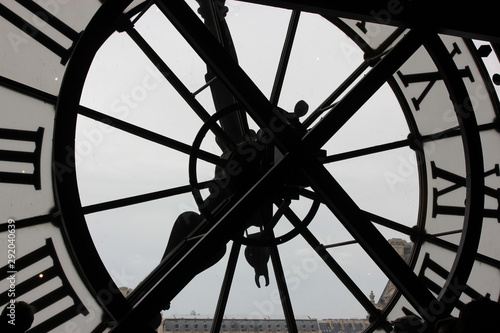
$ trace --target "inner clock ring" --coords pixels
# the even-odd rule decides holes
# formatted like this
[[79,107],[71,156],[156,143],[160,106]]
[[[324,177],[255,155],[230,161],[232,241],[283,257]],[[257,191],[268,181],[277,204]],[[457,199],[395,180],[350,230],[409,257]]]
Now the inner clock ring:
[[[239,111],[241,107],[236,103],[219,111],[213,115],[202,125],[193,142],[192,151],[189,157],[189,180],[191,187],[191,192],[200,211],[207,220],[214,222],[211,209],[219,204],[218,197],[226,198],[239,194],[234,192],[244,190],[253,185],[266,171],[262,154],[255,153],[249,158],[245,159],[237,152],[247,148],[262,152],[266,148],[267,139],[261,139],[259,143],[258,137],[249,138],[250,142],[243,143],[222,155],[223,165],[217,165],[214,179],[205,183],[205,187],[209,187],[210,195],[204,199],[201,193],[202,186],[198,180],[196,169],[201,145],[203,140],[212,127],[221,119],[231,113]],[[254,225],[264,230],[268,237],[252,237],[246,232],[247,236],[242,235],[233,237],[233,240],[248,246],[269,246],[282,244],[299,235],[302,229],[307,227],[317,214],[320,206],[320,200],[311,192],[296,184],[289,184],[288,187],[295,187],[287,189],[287,184],[282,191],[278,191],[278,197],[268,205],[271,210],[274,204],[278,209],[275,213],[267,217],[266,225]],[[303,219],[292,222],[295,227],[281,235],[272,235],[272,230],[282,217],[289,214],[291,200],[298,200],[309,197],[312,203]],[[271,144],[267,148],[274,149]],[[258,216],[252,220],[259,220]],[[251,218],[248,225],[252,225]],[[294,220],[294,215],[289,217]]]

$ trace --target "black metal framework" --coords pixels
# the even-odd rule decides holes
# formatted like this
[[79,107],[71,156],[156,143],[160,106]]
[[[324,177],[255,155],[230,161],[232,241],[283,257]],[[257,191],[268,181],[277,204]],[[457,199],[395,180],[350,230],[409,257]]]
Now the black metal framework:
[[[402,147],[415,148],[420,159],[425,157],[418,152],[418,142],[424,140],[416,131],[408,139],[342,154],[321,157],[320,149],[359,109],[382,85],[389,81],[401,65],[419,48],[424,45],[440,70],[457,110],[466,102],[468,95],[457,68],[435,32],[413,28],[389,51],[373,55],[301,125],[309,126],[321,115],[325,117],[306,133],[293,116],[276,108],[301,10],[310,9],[330,16],[336,10],[314,3],[268,1],[268,4],[294,8],[270,100],[265,97],[238,64],[233,54],[225,49],[219,40],[230,37],[217,23],[211,32],[182,0],[152,1],[173,24],[208,66],[211,72],[225,88],[213,91],[238,102],[242,110],[262,128],[271,130],[273,136],[272,145],[282,153],[283,157],[261,173],[253,186],[223,198],[210,207],[210,218],[206,218],[186,237],[192,241],[181,242],[126,300],[119,294],[103,303],[115,325],[111,332],[141,331],[146,332],[154,331],[146,324],[160,311],[167,308],[169,303],[196,274],[190,267],[211,259],[208,254],[219,251],[231,240],[238,239],[249,224],[243,217],[251,216],[255,207],[262,207],[263,214],[269,214],[269,206],[281,204],[283,185],[291,180],[308,185],[314,192],[313,197],[319,199],[338,219],[423,318],[433,303],[445,307],[449,314],[459,297],[452,285],[457,282],[465,284],[476,256],[483,214],[484,169],[477,123],[472,113],[463,114],[457,111],[460,126],[455,135],[461,135],[465,149],[468,177],[467,184],[467,211],[457,258],[440,295],[436,298],[423,282],[395,252],[373,224],[385,225],[409,235],[419,244],[424,241],[443,242],[425,234],[422,225],[409,228],[362,210],[325,168],[325,163]],[[137,136],[187,154],[193,154],[193,147],[80,106],[79,102],[87,71],[97,50],[116,29],[126,31],[200,118],[211,125],[209,129],[224,143],[223,147],[230,150],[245,140],[246,124],[239,116],[237,125],[240,136],[228,135],[227,128],[231,123],[218,126],[182,83],[134,29],[129,16],[122,14],[129,2],[109,1],[105,3],[82,36],[69,63],[59,100],[55,135],[54,162],[68,167],[68,171],[60,176],[56,186],[68,243],[83,272],[92,271],[92,275],[83,275],[97,296],[101,290],[117,289],[99,259],[85,222],[85,214],[190,192],[194,188],[192,184],[138,196],[83,207],[79,199],[74,165],[68,162],[67,147],[74,141],[77,116],[84,116],[109,124]],[[285,207],[278,211],[290,220],[298,232],[320,256],[333,273],[341,280],[370,315],[372,322],[369,331],[379,328],[390,331],[385,314],[376,309],[355,283],[327,251],[328,246],[321,244],[290,208]],[[277,245],[271,244],[270,255],[276,276],[289,330],[296,333],[294,313],[286,285]],[[241,243],[234,241],[212,328],[214,332],[220,328]],[[228,160],[196,148],[196,157],[224,168]],[[350,84],[370,66],[374,66],[355,87]],[[337,103],[337,97],[345,90],[347,94]],[[411,25],[411,20],[402,15],[401,20]],[[212,11],[219,5],[212,1]],[[262,223],[263,231],[271,226]],[[195,186],[204,187],[210,184],[202,183]],[[272,228],[266,232],[273,238]],[[451,26],[452,31],[462,30]]]

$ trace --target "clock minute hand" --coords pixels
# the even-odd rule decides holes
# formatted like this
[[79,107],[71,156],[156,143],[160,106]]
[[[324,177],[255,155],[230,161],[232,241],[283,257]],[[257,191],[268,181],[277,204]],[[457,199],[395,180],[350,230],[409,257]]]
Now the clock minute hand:
[[[198,12],[204,20],[205,25],[208,29],[216,38],[230,56],[237,62],[237,57],[235,48],[227,25],[224,18],[228,10],[226,6],[224,6],[225,0],[196,0],[200,5]],[[246,116],[243,111],[236,111],[227,115],[220,120],[221,125],[223,129],[233,141],[236,145],[244,141],[249,131]],[[220,111],[231,105],[237,103],[235,98],[226,87],[222,81],[218,80],[216,75],[209,65],[207,68],[206,81],[210,86],[216,111]],[[220,147],[224,150],[228,149],[220,140],[216,140]]]

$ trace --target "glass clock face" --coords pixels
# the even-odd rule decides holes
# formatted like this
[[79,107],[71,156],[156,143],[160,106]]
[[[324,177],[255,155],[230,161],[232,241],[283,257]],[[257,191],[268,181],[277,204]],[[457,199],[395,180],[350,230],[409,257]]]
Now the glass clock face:
[[[0,124],[0,276],[0,304],[6,308],[16,300],[30,302],[36,315],[30,332],[77,330],[87,332],[150,330],[157,327],[160,312],[165,317],[196,315],[213,319],[212,331],[220,331],[223,318],[285,318],[289,332],[298,331],[296,319],[362,318],[365,332],[390,332],[393,319],[415,313],[430,332],[435,321],[458,313],[463,304],[484,295],[498,301],[500,293],[499,201],[500,173],[498,99],[493,77],[498,74],[498,50],[487,42],[333,15],[329,11],[309,12],[236,1],[78,1],[0,1],[0,30],[1,40],[0,95],[3,102]],[[124,297],[120,287],[133,289]]]

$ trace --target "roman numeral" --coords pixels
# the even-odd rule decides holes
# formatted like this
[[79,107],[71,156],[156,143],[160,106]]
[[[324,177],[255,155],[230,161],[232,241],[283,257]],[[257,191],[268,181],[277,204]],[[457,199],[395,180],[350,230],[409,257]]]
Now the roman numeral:
[[[439,295],[445,282],[449,275],[449,271],[430,258],[429,253],[426,253],[418,276],[431,291],[437,295]],[[454,285],[452,281],[450,289],[457,297],[462,293],[468,296],[472,299],[476,299],[480,297],[489,297],[490,294],[482,295],[470,286],[466,285]],[[455,307],[459,309],[465,304],[462,301],[458,300]]]
[[[437,81],[442,79],[441,75],[438,71],[434,72],[430,72],[410,74],[404,74],[400,71],[398,71],[397,74],[400,79],[406,88],[407,87],[412,84],[426,82],[428,83],[418,98],[412,97],[411,100],[417,112],[420,110],[420,106],[423,101],[429,92]],[[460,74],[463,78],[468,78],[471,82],[475,82],[470,69],[467,65],[464,68],[459,70]],[[450,53],[450,56],[453,58],[457,54],[461,54],[461,50],[456,43],[453,43],[453,48]]]
[[[52,223],[53,225],[60,226],[60,219],[59,212],[50,213],[45,215],[36,216],[28,218],[23,219],[15,220],[16,224],[16,229],[24,228],[33,226],[48,223]],[[5,223],[0,223],[0,233],[8,231],[8,224],[5,220]]]
[[[35,2],[30,0],[16,0],[16,2],[31,12],[32,14],[38,18],[33,22],[41,20],[70,40],[72,43],[71,47],[67,48],[44,33],[32,24],[2,4],[0,4],[0,15],[12,24],[61,58],[61,63],[65,64],[71,55],[72,49],[79,36],[77,32]],[[18,48],[20,44],[24,43],[23,37],[11,34],[9,38],[14,49]]]
[[[16,273],[12,273],[12,268],[8,265],[0,268],[0,280],[4,281],[14,274],[16,278],[15,292],[15,298],[20,300],[27,299],[35,299],[29,303],[35,310],[35,320],[39,312],[43,319],[47,316],[47,311],[56,312],[46,319],[30,329],[29,333],[48,332],[71,319],[80,314],[88,316],[89,312],[80,300],[65,275],[58,258],[52,240],[48,238],[45,245],[25,255],[21,258],[16,259],[15,264]],[[13,296],[9,290],[9,285],[6,290],[0,293],[0,304],[6,304]],[[28,277],[22,281],[16,279],[27,275]],[[40,295],[40,291],[44,291],[44,295]],[[70,299],[72,304],[69,304],[68,299]]]
[[[33,185],[37,190],[41,189],[40,168],[40,159],[44,128],[40,127],[36,131],[32,131],[12,129],[4,129],[0,128],[0,143],[4,140],[33,143],[34,147],[34,150],[0,150],[0,161],[9,162],[4,164],[5,169],[9,163],[14,163],[16,166],[17,172],[7,171],[0,171],[0,183],[5,183],[26,184]],[[28,164],[31,164],[34,169],[30,172],[25,171],[24,167]]]
[[[435,179],[440,178],[448,181],[453,184],[440,190],[433,188],[433,207],[432,216],[435,217],[440,214],[461,216],[465,215],[465,206],[459,206],[439,205],[438,202],[439,197],[446,195],[446,194],[461,188],[465,188],[466,184],[465,178],[436,166],[435,162],[431,160],[431,166],[432,178]],[[483,212],[483,216],[489,218],[495,218],[500,223],[500,189],[496,189],[486,186],[485,188],[484,194],[497,200],[499,206],[495,209],[489,209],[485,208]],[[500,169],[499,164],[497,164],[490,170],[485,172],[484,177],[495,175],[496,177],[500,176]]]

